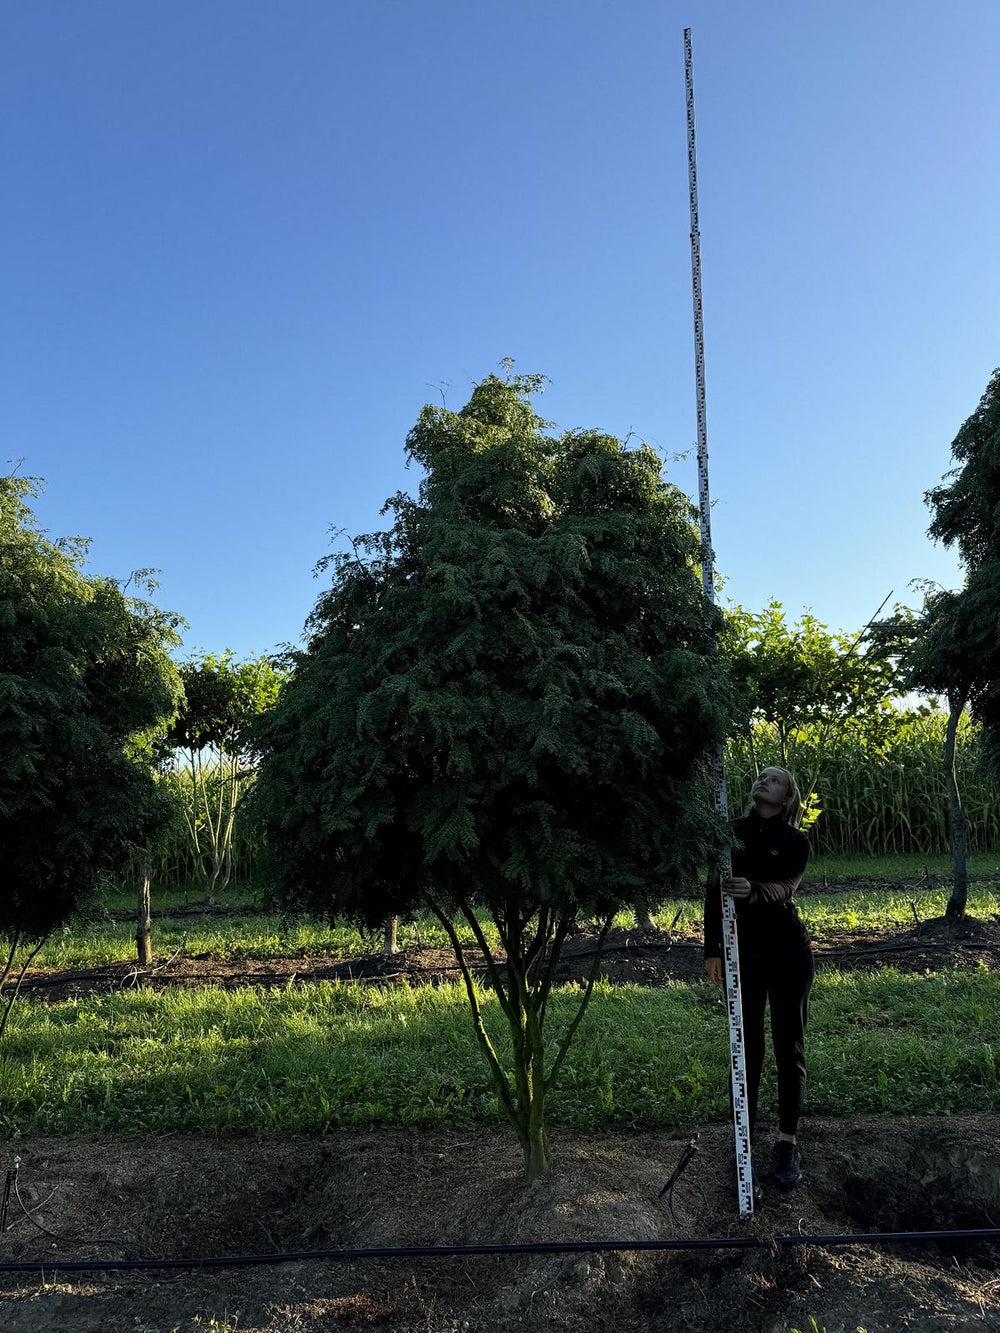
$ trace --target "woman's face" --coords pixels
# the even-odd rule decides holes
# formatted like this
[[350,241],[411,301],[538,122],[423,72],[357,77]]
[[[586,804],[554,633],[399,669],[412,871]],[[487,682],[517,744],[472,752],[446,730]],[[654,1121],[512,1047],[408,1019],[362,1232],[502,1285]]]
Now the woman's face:
[[762,769],[751,790],[751,797],[755,804],[763,803],[779,809],[787,799],[789,792],[787,780],[781,770],[777,768],[770,767]]

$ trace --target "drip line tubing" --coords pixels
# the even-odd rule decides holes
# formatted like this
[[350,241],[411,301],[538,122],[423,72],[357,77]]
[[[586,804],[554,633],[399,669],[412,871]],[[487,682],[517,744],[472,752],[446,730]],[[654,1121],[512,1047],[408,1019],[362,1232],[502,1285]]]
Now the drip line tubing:
[[1000,1228],[809,1235],[795,1234],[762,1238],[746,1236],[660,1240],[597,1241],[455,1246],[423,1246],[320,1250],[234,1256],[98,1261],[52,1259],[0,1263],[0,1272],[84,1272],[251,1267],[313,1261],[351,1262],[372,1259],[458,1258],[497,1255],[583,1254],[620,1251],[643,1252],[714,1249],[752,1249],[797,1246],[871,1246],[889,1243],[930,1243],[963,1240],[1000,1241]]

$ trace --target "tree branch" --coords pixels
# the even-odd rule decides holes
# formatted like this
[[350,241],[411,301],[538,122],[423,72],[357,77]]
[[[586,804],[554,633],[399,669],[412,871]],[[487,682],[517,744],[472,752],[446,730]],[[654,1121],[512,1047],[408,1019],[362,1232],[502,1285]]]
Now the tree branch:
[[559,918],[554,937],[549,950],[532,991],[532,999],[540,1000],[539,1008],[540,1014],[544,1017],[544,1009],[561,950],[573,918],[571,914],[565,914]]
[[441,923],[450,940],[463,977],[472,1014],[475,1034],[487,1061],[495,1087],[508,1117],[516,1123],[517,1115],[507,1076],[500,1063],[485,1027],[473,979],[459,939],[451,921],[428,896],[427,901],[432,911]]
[[25,973],[30,964],[49,938],[48,933],[40,939],[38,943],[28,956],[20,970],[16,983],[7,1001],[0,1023],[0,1041],[2,1041],[12,1007],[18,996]]
[[512,1001],[502,982],[497,965],[479,922],[474,913],[464,900],[460,899],[457,905],[472,929],[478,945],[483,953],[494,989],[501,1007],[509,1019],[513,1012]]
[[7,980],[12,968],[17,949],[19,947],[21,935],[19,930],[14,930],[13,939],[7,961],[0,976],[0,992]]
[[604,942],[614,918],[613,912],[605,920],[597,942],[597,951],[589,974],[585,991],[576,1014],[560,1043],[555,1060],[544,1084],[546,1092],[552,1087],[556,1079],[570,1044],[588,1006],[593,987],[599,968]]

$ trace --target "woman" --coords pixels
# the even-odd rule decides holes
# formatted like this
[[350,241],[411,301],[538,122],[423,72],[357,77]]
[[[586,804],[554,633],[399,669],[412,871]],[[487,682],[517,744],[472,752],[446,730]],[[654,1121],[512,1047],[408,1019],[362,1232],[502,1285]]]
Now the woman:
[[[795,826],[802,803],[794,777],[781,767],[764,767],[752,788],[753,810],[732,825],[740,844],[732,851],[732,876],[720,886],[736,903],[750,1134],[754,1128],[764,1050],[764,1016],[768,1002],[778,1087],[778,1135],[770,1181],[781,1189],[791,1189],[801,1179],[797,1134],[806,1077],[804,1040],[814,965],[807,935],[791,898],[799,885],[809,856],[808,839]],[[709,979],[718,986],[723,982],[723,927],[721,898],[718,879],[707,891],[705,905],[705,966]]]

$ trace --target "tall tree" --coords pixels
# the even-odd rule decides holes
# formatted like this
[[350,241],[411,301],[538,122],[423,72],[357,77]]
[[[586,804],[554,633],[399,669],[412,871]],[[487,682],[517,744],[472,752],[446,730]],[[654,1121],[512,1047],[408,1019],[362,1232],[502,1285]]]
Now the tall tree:
[[973,688],[975,667],[968,653],[970,627],[967,620],[971,605],[958,593],[928,586],[920,613],[900,605],[893,616],[875,626],[875,650],[896,661],[905,689],[944,696],[949,706],[942,761],[950,817],[953,871],[952,888],[945,916],[958,920],[964,915],[967,902],[967,824],[956,772],[956,745],[960,721]]
[[[330,915],[346,913],[371,924],[427,906],[439,919],[457,955],[477,1037],[501,1107],[517,1132],[529,1178],[550,1169],[543,1110],[591,994],[599,953],[576,1012],[556,1040],[545,1032],[548,1004],[562,945],[577,920],[600,920],[599,945],[618,907],[658,903],[677,883],[688,883],[726,836],[706,799],[705,758],[729,728],[730,693],[696,567],[700,550],[688,500],[662,479],[656,454],[589,430],[551,438],[530,403],[540,378],[489,376],[459,413],[425,406],[407,441],[408,455],[426,470],[417,502],[400,493],[386,505],[396,518],[390,531],[358,538],[355,556],[333,556],[334,587],[320,598],[309,622],[311,636],[276,707],[255,729],[262,765],[250,801],[268,845],[270,875],[285,901]],[[483,955],[510,1041],[509,1062],[492,1034],[460,932],[470,932]],[[484,913],[495,925],[501,948],[494,950],[480,921]]]
[[934,513],[928,535],[957,548],[967,577],[954,614],[966,661],[963,672],[968,682],[968,701],[971,713],[982,725],[985,758],[993,770],[1000,770],[1000,366],[993,373],[975,411],[965,420],[952,443],[951,454],[957,465],[946,477],[947,483],[928,491],[926,499]]
[[965,571],[965,586],[955,592],[928,587],[920,613],[897,607],[897,614],[878,628],[883,649],[898,655],[908,688],[944,695],[948,701],[948,727],[945,736],[943,768],[952,828],[952,892],[946,915],[956,920],[964,916],[968,898],[967,831],[955,769],[955,744],[961,715],[966,707],[981,724],[985,762],[994,769],[1000,769],[1000,368],[996,368],[975,411],[963,424],[952,442],[952,456],[958,466],[945,476],[945,482],[924,496],[933,513],[928,535],[957,550]]
[[181,797],[188,834],[207,903],[214,904],[216,891],[227,888],[231,877],[233,837],[238,801],[255,771],[244,740],[250,723],[276,700],[283,675],[270,657],[262,656],[239,663],[229,649],[219,655],[208,654],[181,664],[180,673],[184,690],[184,700],[164,743],[175,751],[174,788]]
[[957,548],[966,575],[962,590],[928,592],[920,616],[898,615],[893,627],[909,630],[902,657],[912,687],[944,694],[948,698],[949,718],[943,763],[952,819],[954,874],[947,915],[961,919],[967,903],[966,826],[955,774],[954,755],[958,722],[965,707],[982,726],[983,757],[994,770],[1000,769],[1000,368],[995,370],[975,411],[965,420],[952,443],[951,454],[957,465],[925,498],[933,513],[928,535]]
[[[143,753],[147,737],[173,715],[180,694],[179,679],[166,650],[176,642],[177,619],[126,593],[114,579],[84,576],[81,568],[88,544],[80,539],[49,540],[38,526],[28,503],[39,487],[32,479],[0,477],[0,935],[5,945],[0,986],[8,981],[26,949],[20,975],[41,943],[96,887],[100,874],[121,868],[170,812]],[[20,981],[8,991],[1,1036]]]

